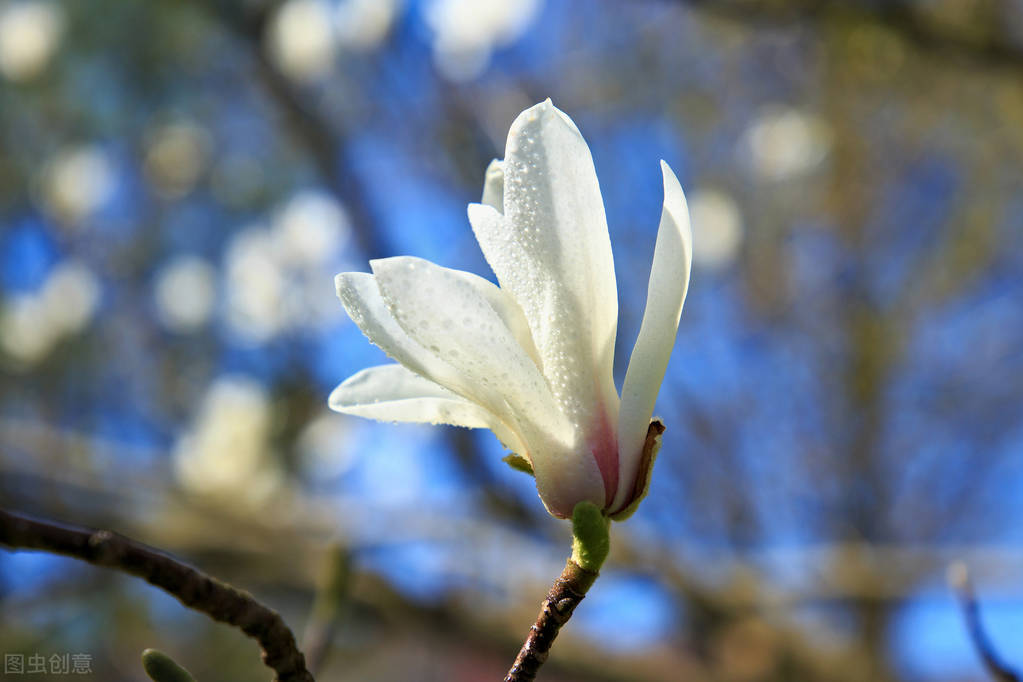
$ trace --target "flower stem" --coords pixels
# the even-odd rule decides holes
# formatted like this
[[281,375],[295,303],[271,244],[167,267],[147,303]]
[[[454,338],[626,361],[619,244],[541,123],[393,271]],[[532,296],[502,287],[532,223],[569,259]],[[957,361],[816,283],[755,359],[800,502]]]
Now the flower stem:
[[598,574],[584,569],[569,558],[565,568],[548,593],[543,603],[539,614],[504,681],[507,682],[529,682],[535,679],[540,668],[547,659],[551,647],[560,629],[570,618],[574,610],[596,579]]
[[538,616],[506,677],[504,682],[529,682],[535,679],[540,668],[548,657],[551,647],[561,628],[567,622],[598,576],[599,569],[609,552],[609,521],[597,507],[588,501],[577,504],[573,512],[573,552],[564,569],[547,594]]

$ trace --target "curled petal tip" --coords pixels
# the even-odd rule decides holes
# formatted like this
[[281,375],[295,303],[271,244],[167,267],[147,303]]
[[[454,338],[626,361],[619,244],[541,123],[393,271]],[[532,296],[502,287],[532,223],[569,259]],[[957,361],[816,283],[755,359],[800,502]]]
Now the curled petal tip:
[[683,254],[687,271],[686,279],[688,282],[688,270],[691,266],[692,254],[692,234],[688,206],[684,191],[677,177],[667,162],[661,160],[661,164],[664,192],[663,211],[669,214],[675,227],[681,236]]
[[674,208],[673,203],[680,202],[682,207],[686,207],[686,201],[683,189],[676,175],[670,166],[666,161],[660,160],[660,166],[662,171],[662,175],[664,191],[665,205]]
[[503,213],[504,209],[503,205],[504,197],[504,168],[503,161],[497,159],[491,161],[486,170],[484,188],[481,199],[481,203],[492,207],[498,211]]

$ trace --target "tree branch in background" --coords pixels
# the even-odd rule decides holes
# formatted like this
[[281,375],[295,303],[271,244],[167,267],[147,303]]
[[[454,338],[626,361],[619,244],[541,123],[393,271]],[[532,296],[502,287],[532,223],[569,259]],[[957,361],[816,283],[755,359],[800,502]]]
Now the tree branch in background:
[[[762,25],[785,25],[818,21],[837,20],[870,21],[885,26],[918,48],[972,63],[1001,68],[1018,69],[1023,68],[1023,45],[1014,42],[1004,34],[1005,21],[990,21],[985,31],[963,30],[976,28],[950,26],[917,9],[914,3],[891,0],[862,0],[855,2],[844,0],[671,0],[679,4],[691,5],[709,13],[736,21]],[[1005,7],[1003,14],[1008,14],[1010,7]]]
[[259,603],[250,595],[203,573],[159,551],[110,531],[79,528],[30,518],[0,509],[0,544],[13,549],[39,550],[79,559],[95,565],[114,569],[139,577],[171,594],[187,607],[204,613],[213,619],[239,628],[248,636],[256,640],[261,648],[263,662],[275,671],[275,682],[313,682],[313,677],[306,668],[304,656],[298,649],[294,635],[278,613]]
[[980,620],[979,607],[966,564],[957,561],[948,568],[948,581],[958,597],[970,638],[987,671],[996,682],[1020,682],[1023,678],[1014,670],[1002,661],[986,633]]
[[264,2],[242,3],[231,0],[204,1],[198,0],[195,4],[226,31],[234,36],[253,60],[255,77],[271,100],[277,105],[293,138],[309,155],[330,191],[344,204],[351,218],[352,229],[361,251],[369,258],[390,255],[393,251],[375,227],[373,216],[364,199],[368,194],[365,185],[351,167],[350,154],[346,138],[312,107],[307,105],[301,90],[265,55],[263,39],[272,16],[281,3],[276,0]]
[[337,629],[345,618],[350,601],[352,570],[352,554],[343,544],[337,543],[327,550],[317,587],[311,616],[303,638],[303,643],[309,670],[319,674],[326,660]]

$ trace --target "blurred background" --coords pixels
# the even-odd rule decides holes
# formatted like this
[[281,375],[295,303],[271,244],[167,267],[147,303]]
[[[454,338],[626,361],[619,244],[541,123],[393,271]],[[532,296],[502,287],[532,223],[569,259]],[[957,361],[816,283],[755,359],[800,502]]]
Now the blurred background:
[[[723,0],[90,0],[0,0],[0,505],[49,517],[117,530],[179,555],[278,608],[320,662],[321,680],[500,680],[568,552],[568,525],[546,516],[530,478],[503,465],[501,446],[489,432],[362,421],[326,411],[328,391],[358,370],[385,360],[346,317],[334,294],[335,272],[367,269],[367,258],[411,254],[492,278],[464,215],[517,113],[548,96],[573,117],[591,146],[605,199],[620,289],[619,386],[639,326],[661,200],[659,158],[669,161],[688,192],[695,235],[693,282],[657,412],[668,426],[649,497],[629,523],[616,526],[606,571],[559,640],[541,678],[560,681],[980,681],[983,673],[943,574],[953,559],[971,567],[993,642],[1008,661],[1023,661],[1023,191],[1023,6],[1009,0]],[[43,554],[0,552],[0,652],[88,655],[97,680],[139,680],[142,648],[161,647],[203,680],[269,679],[253,642],[135,579]]]

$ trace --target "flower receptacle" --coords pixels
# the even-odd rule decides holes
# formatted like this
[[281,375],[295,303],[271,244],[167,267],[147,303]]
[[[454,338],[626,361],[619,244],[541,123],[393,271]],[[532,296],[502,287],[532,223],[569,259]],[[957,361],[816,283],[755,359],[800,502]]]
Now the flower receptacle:
[[571,560],[581,568],[594,574],[598,573],[609,552],[610,546],[609,535],[610,521],[596,505],[588,501],[578,502],[574,508],[572,517],[573,539],[573,547]]

